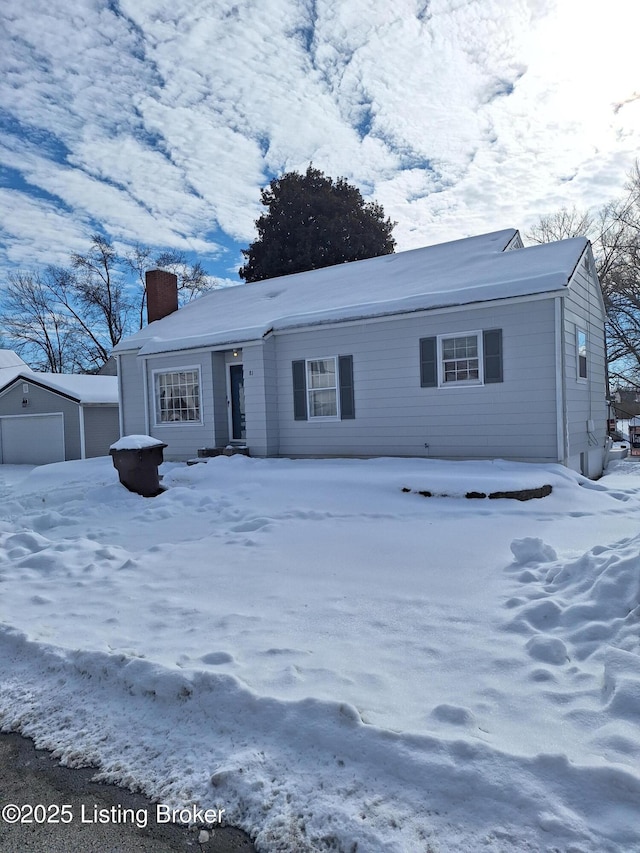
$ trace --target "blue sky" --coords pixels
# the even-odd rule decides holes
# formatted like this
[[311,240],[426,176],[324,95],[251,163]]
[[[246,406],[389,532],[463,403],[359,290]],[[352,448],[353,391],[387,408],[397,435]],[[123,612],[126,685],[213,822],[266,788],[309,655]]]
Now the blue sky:
[[395,220],[398,251],[507,227],[527,230],[540,216],[565,206],[594,207],[622,194],[626,176],[640,150],[640,72],[636,58],[640,13],[638,0],[608,0],[595,15],[579,0],[192,0],[3,0],[0,31],[0,287],[8,271],[67,263],[70,253],[86,251],[91,233],[101,230],[123,251],[133,244],[184,251],[217,278],[236,282],[242,251],[255,236],[254,221],[261,212],[260,188],[285,171],[313,164],[333,177],[344,176]]

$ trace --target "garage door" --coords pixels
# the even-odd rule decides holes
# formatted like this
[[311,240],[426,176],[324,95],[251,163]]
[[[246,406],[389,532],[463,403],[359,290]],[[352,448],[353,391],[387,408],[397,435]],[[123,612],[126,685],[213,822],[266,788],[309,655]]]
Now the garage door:
[[43,415],[7,417],[0,418],[0,449],[3,464],[47,464],[53,462],[64,461],[64,444],[63,417],[61,413]]

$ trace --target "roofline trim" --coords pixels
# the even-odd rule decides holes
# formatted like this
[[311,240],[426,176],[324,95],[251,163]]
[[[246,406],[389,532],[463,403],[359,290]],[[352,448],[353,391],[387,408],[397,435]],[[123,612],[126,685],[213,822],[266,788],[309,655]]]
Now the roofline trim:
[[[268,337],[280,335],[300,333],[302,331],[324,328],[354,326],[376,322],[388,322],[403,317],[422,317],[468,310],[471,305],[484,308],[517,303],[539,301],[558,297],[565,298],[567,291],[567,284],[553,290],[524,296],[495,297],[491,299],[469,303],[410,310],[400,310],[374,316],[346,319],[331,319],[280,328],[270,328]],[[147,359],[163,356],[178,352],[202,352],[224,351],[233,346],[258,345],[264,343],[265,337],[261,336],[251,339],[229,339],[221,343],[209,344],[198,343],[193,346],[177,345],[173,346],[167,341],[167,348],[150,352],[142,352],[144,345],[137,351],[132,351],[138,358]]]
[[66,399],[79,405],[118,405],[118,401],[112,402],[108,400],[98,401],[87,401],[82,398],[60,390],[49,385],[44,382],[35,380],[33,377],[39,375],[35,373],[22,373],[17,375],[0,389],[0,397],[8,391],[19,381],[31,383],[42,389]]

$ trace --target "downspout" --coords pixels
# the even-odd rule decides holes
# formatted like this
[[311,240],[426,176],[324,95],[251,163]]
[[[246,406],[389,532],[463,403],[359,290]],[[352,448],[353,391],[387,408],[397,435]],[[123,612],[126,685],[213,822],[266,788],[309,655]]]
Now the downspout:
[[149,436],[150,424],[149,399],[149,395],[147,365],[147,359],[143,357],[143,384],[144,404],[145,434]]
[[120,354],[116,355],[117,375],[118,397],[119,404],[118,409],[119,437],[124,437],[124,414],[122,386],[121,358]]
[[84,406],[80,403],[78,407],[79,413],[80,443],[80,458],[84,460],[86,457],[85,428],[84,413]]
[[[608,429],[610,416],[613,410],[615,419],[615,407],[611,392],[610,383],[610,378],[608,366],[608,345],[606,329],[606,324],[603,331],[605,362],[605,376],[607,403],[607,434],[605,444],[605,453],[604,457],[603,468],[606,468],[609,461],[610,452],[613,446],[613,439],[609,433]],[[616,430],[617,428],[617,422],[614,421]]]
[[555,300],[555,345],[556,367],[556,419],[557,453],[558,459],[563,465],[568,466],[569,457],[568,416],[566,404],[566,375],[565,364],[566,360],[564,344],[564,305],[562,297],[558,296]]
[[605,359],[605,385],[607,401],[608,402],[612,401],[611,400],[610,378],[608,366],[608,345],[606,329],[606,324],[603,330],[603,340]]
[[[587,442],[589,447],[599,447],[599,444],[596,433],[597,428],[593,417],[594,401],[593,396],[594,390],[594,386],[592,350],[591,342],[592,336],[592,307],[591,290],[586,291],[588,296],[587,309],[587,356],[588,362],[587,371],[587,375],[589,402],[589,416],[587,424]],[[608,399],[608,372],[606,362],[606,341],[605,343],[605,393]],[[589,429],[592,422],[594,425],[594,430]],[[589,276],[591,276],[591,267],[589,267]],[[605,441],[605,450],[606,448],[606,439]]]

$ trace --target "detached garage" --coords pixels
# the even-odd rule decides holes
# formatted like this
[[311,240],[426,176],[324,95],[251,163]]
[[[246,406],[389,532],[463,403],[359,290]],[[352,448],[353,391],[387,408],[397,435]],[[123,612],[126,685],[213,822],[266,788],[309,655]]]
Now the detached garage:
[[112,376],[96,376],[38,373],[27,370],[14,377],[0,389],[0,464],[41,464],[108,455],[110,445],[119,438],[117,378]]

